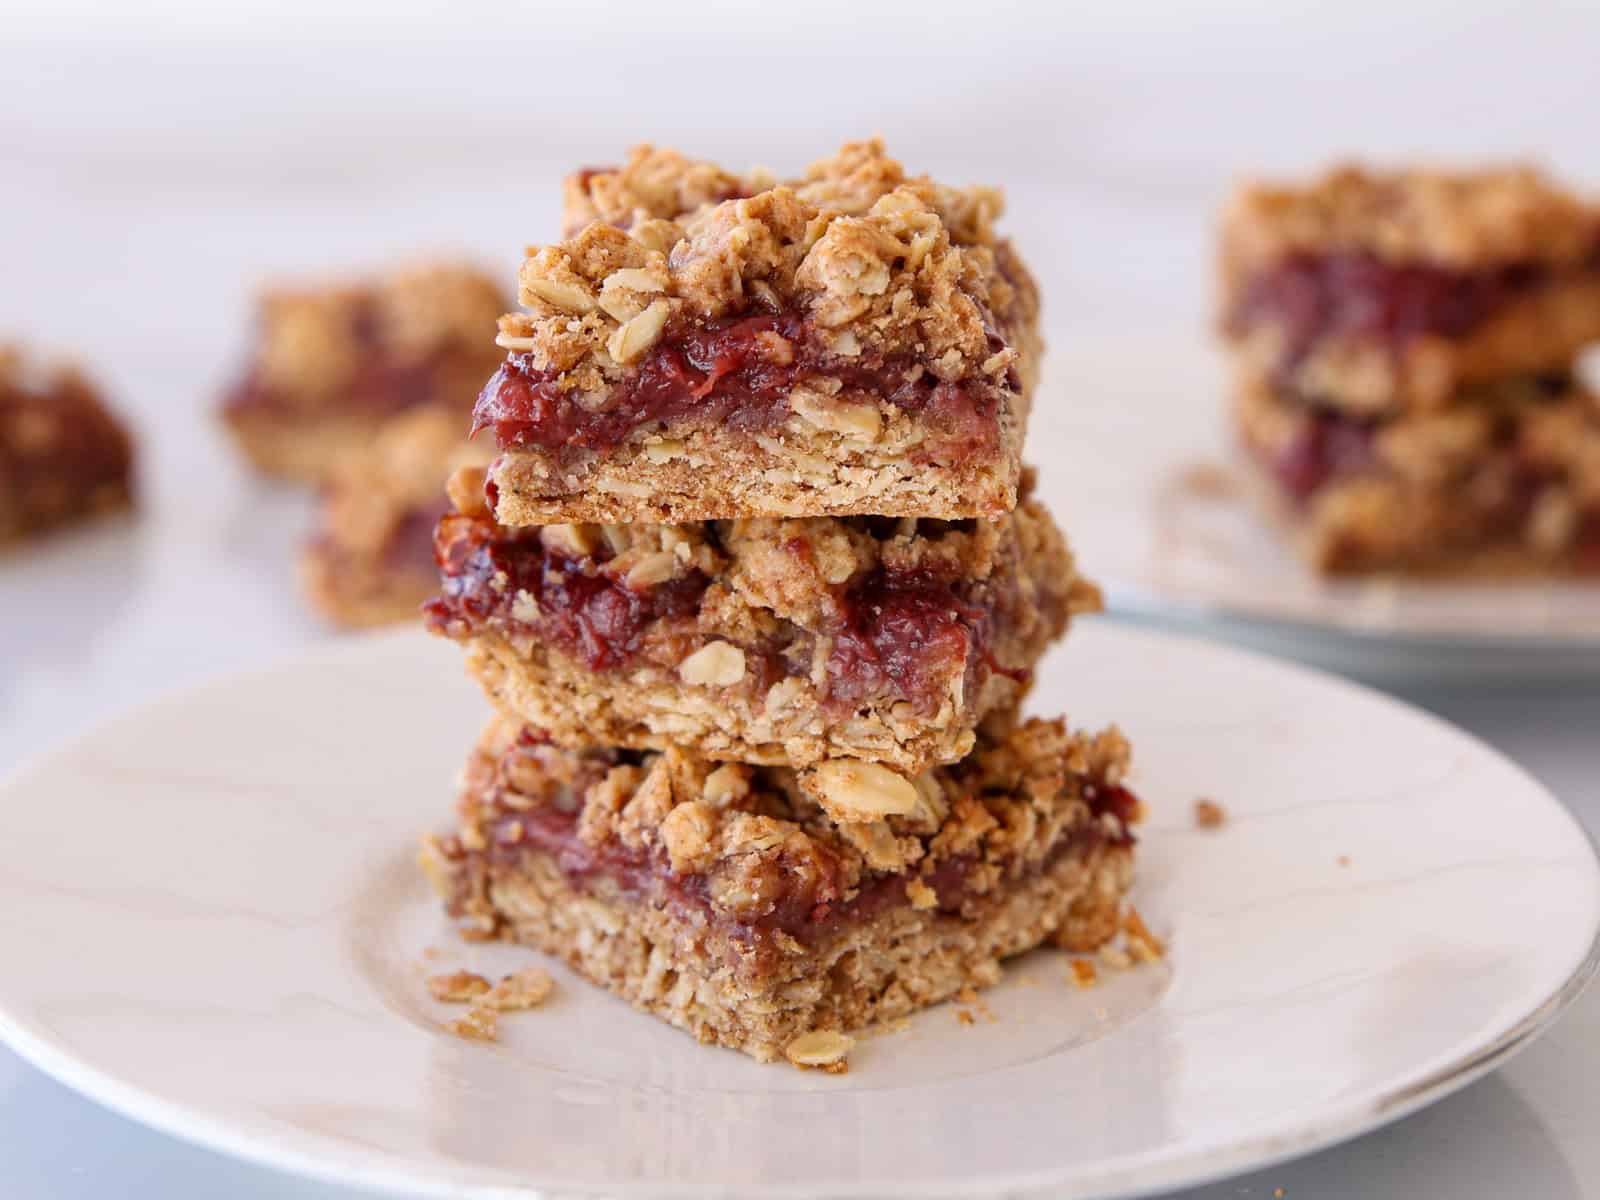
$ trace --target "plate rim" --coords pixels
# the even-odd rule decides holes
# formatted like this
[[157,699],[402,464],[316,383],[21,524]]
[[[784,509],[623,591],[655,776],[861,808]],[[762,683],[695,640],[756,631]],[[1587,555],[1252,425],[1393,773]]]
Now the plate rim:
[[[1586,950],[1567,976],[1527,1013],[1483,1044],[1417,1078],[1321,1112],[1294,1130],[1267,1130],[1216,1148],[1199,1147],[1149,1164],[1108,1159],[1088,1177],[1063,1167],[989,1176],[980,1183],[909,1179],[888,1190],[866,1181],[821,1192],[798,1183],[765,1184],[754,1194],[779,1200],[825,1197],[850,1200],[871,1196],[959,1198],[996,1195],[1062,1195],[1078,1200],[1144,1197],[1177,1188],[1200,1186],[1311,1154],[1379,1129],[1465,1087],[1507,1061],[1546,1032],[1600,973],[1600,913],[1597,909]],[[483,1200],[602,1196],[613,1192],[587,1185],[508,1184],[454,1179],[435,1168],[419,1174],[416,1164],[388,1151],[365,1151],[313,1131],[300,1130],[295,1143],[287,1143],[262,1121],[217,1115],[127,1080],[56,1043],[37,1023],[17,1017],[0,994],[0,1040],[43,1074],[129,1120],[193,1146],[303,1178],[395,1196],[460,1197]],[[65,737],[43,745],[0,774],[0,796],[117,726],[167,706],[191,703],[222,684],[235,688],[282,673],[426,645],[428,640],[410,628],[368,632],[315,645],[264,663],[167,688]],[[1102,637],[1181,645],[1184,649],[1233,657],[1405,712],[1464,739],[1514,772],[1560,815],[1585,848],[1591,876],[1600,880],[1600,843],[1557,794],[1507,753],[1438,715],[1384,690],[1303,663],[1198,635],[1118,621],[1093,622]],[[633,1182],[625,1194],[671,1200],[753,1194],[703,1185]]]

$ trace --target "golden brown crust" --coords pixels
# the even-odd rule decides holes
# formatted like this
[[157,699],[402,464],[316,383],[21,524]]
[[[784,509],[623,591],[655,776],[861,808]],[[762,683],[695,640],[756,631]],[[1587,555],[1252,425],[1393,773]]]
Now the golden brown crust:
[[133,443],[130,435],[104,401],[96,387],[72,364],[45,365],[30,358],[19,346],[0,344],[0,545],[104,513],[126,509],[132,505]]
[[624,228],[653,219],[673,220],[712,204],[759,189],[714,164],[687,158],[674,149],[642,144],[631,147],[624,165],[614,168],[593,168],[577,171],[564,180],[562,228],[564,236],[572,236],[596,221]]
[[1320,255],[1360,251],[1392,263],[1420,263],[1464,271],[1509,264],[1576,265],[1593,254],[1600,231],[1600,209],[1562,188],[1533,167],[1512,166],[1463,171],[1423,169],[1381,170],[1344,164],[1303,186],[1251,181],[1239,188],[1223,214],[1225,272],[1252,272],[1294,254]]

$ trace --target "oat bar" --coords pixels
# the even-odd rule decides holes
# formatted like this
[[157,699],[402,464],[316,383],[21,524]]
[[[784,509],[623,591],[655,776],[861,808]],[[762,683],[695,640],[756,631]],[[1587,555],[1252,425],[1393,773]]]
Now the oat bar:
[[1081,952],[1114,936],[1131,873],[1137,801],[1124,785],[1129,747],[1117,731],[1069,734],[1062,722],[1034,720],[981,743],[967,760],[908,781],[873,767],[866,774],[710,763],[684,750],[563,752],[516,723],[497,718],[485,732],[464,773],[457,830],[425,841],[421,863],[467,938],[515,940],[563,958],[582,975],[698,1038],[771,1062],[791,1048],[797,1062],[817,1032],[848,1030],[899,1017],[999,979],[1000,961],[1049,941]]

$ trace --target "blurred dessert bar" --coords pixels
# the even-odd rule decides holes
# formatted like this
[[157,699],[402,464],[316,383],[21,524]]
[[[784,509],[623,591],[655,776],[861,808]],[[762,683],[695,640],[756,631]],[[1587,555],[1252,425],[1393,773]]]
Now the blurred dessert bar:
[[1381,174],[1346,167],[1304,188],[1258,185],[1243,188],[1225,215],[1221,239],[1224,335],[1233,360],[1233,418],[1239,438],[1257,467],[1267,505],[1311,565],[1320,572],[1570,573],[1600,571],[1600,402],[1575,379],[1577,354],[1600,336],[1600,209],[1523,168],[1456,174],[1410,171]]
[[436,265],[396,271],[371,280],[347,285],[271,291],[260,297],[255,345],[248,366],[223,399],[223,420],[255,467],[268,474],[312,483],[328,480],[341,459],[364,446],[396,415],[421,407],[436,407],[454,415],[465,434],[474,397],[502,355],[492,341],[494,320],[507,304],[503,290],[478,270],[461,265]]
[[565,242],[533,249],[521,269],[519,299],[527,310],[501,319],[499,342],[510,353],[477,400],[476,426],[492,430],[502,451],[489,478],[496,514],[506,524],[673,521],[859,514],[953,518],[999,515],[1014,507],[1029,400],[1041,349],[1035,286],[1008,242],[993,232],[1002,201],[992,188],[952,189],[906,173],[877,143],[857,143],[788,184],[734,178],[671,153],[643,151],[618,172],[588,171],[569,181],[565,219],[595,218]]
[[877,517],[759,518],[671,525],[558,525],[516,528],[496,524],[469,480],[453,486],[466,510],[444,517],[437,534],[444,593],[428,608],[431,627],[468,645],[468,666],[498,705],[568,746],[693,747],[706,758],[802,765],[835,755],[869,759],[913,771],[966,754],[983,717],[1015,708],[1043,651],[1064,632],[1072,614],[1098,608],[1099,592],[1079,575],[1065,542],[1024,476],[1019,508],[993,521]]
[[434,528],[449,509],[444,483],[457,468],[485,465],[489,452],[466,439],[461,413],[427,406],[394,418],[371,443],[356,449],[336,465],[321,497],[319,526],[303,550],[300,569],[307,593],[315,607],[333,623],[351,628],[420,619],[422,604],[438,592],[439,575],[434,556]]
[[1257,184],[1242,188],[1224,215],[1221,239],[1223,327],[1239,371],[1298,402],[1371,416],[1452,405],[1460,389],[1503,377],[1565,370],[1576,353],[1600,336],[1600,208],[1567,193],[1531,169],[1511,169],[1452,174],[1422,171],[1372,172],[1344,167],[1304,187]]
[[1062,722],[1034,720],[984,739],[968,759],[909,780],[869,764],[833,762],[812,770],[711,763],[674,747],[659,753],[558,750],[515,722],[498,717],[485,732],[464,773],[456,833],[424,841],[422,864],[465,937],[517,940],[564,959],[585,977],[697,1037],[771,1062],[819,1030],[849,1030],[898,1017],[998,979],[1001,960],[1046,943],[1090,951],[1116,935],[1131,871],[1138,802],[1123,784],[1129,747],[1113,728],[1093,736],[1067,732]]
[[125,427],[106,406],[96,388],[76,369],[69,366],[45,366],[31,360],[19,347],[0,345],[0,546],[102,513],[127,509],[133,504],[133,442]]
[[1391,569],[1506,574],[1545,570],[1567,573],[1600,572],[1600,397],[1560,372],[1509,378],[1465,390],[1449,408],[1381,420],[1354,418],[1332,411],[1285,403],[1265,384],[1241,383],[1233,395],[1236,424],[1247,450],[1263,464],[1272,493],[1266,498],[1311,565],[1330,573]]

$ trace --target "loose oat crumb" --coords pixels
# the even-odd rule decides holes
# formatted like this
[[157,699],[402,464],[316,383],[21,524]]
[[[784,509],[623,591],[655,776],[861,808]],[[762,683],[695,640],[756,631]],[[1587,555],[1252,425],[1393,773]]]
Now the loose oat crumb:
[[427,981],[430,993],[437,1000],[453,1003],[468,1003],[490,991],[491,986],[488,980],[482,976],[468,971],[456,971],[451,973],[430,976]]
[[1133,965],[1133,961],[1127,952],[1115,945],[1107,944],[1099,948],[1098,954],[1102,962],[1115,969],[1127,969]]
[[1275,1200],[1281,1200],[1285,1195],[1285,1189],[1281,1187],[1275,1187],[1273,1193]]
[[958,992],[956,997],[961,1003],[970,1005],[978,1003],[978,995],[975,989],[970,985],[964,985]]
[[1167,949],[1163,941],[1148,929],[1137,909],[1130,906],[1124,916],[1123,928],[1128,949],[1137,961],[1147,961],[1163,957]]
[[1224,825],[1226,814],[1222,806],[1209,798],[1202,798],[1195,801],[1194,812],[1196,825],[1203,829],[1214,829]]
[[553,979],[542,967],[532,966],[505,977],[497,984],[483,994],[480,1003],[499,1012],[526,1010],[540,1005],[551,993],[554,986]]
[[1074,958],[1069,961],[1072,980],[1076,986],[1083,990],[1092,987],[1098,982],[1098,974],[1093,962],[1083,958]]
[[815,1068],[837,1074],[848,1073],[847,1057],[855,1043],[853,1038],[839,1032],[830,1030],[813,1030],[795,1038],[785,1047],[785,1056],[794,1065],[801,1068]]
[[959,1009],[956,1014],[958,1020],[961,1024],[970,1026],[975,1023],[975,1018],[972,1012],[966,1009]]
[[1347,867],[1351,865],[1351,860],[1348,855],[1340,854],[1336,860],[1338,866]]
[[469,1040],[488,1042],[495,1042],[498,1038],[498,1023],[496,1011],[491,1008],[475,1005],[460,1018],[445,1024],[446,1030],[459,1037]]

